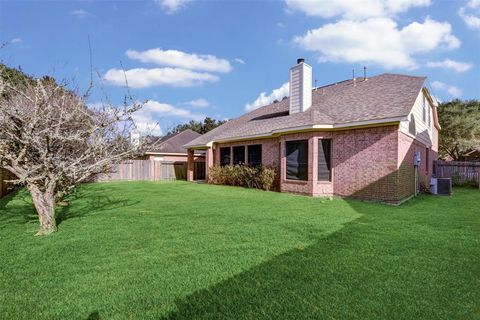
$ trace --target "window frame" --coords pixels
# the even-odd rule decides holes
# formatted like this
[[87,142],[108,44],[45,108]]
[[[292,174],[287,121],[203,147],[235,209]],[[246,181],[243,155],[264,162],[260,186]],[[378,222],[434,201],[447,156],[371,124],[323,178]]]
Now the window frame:
[[[332,182],[332,149],[333,151],[332,144],[332,139],[318,139],[318,143],[317,144],[318,148],[317,153],[317,181],[322,182]],[[321,172],[320,163],[320,150],[325,150],[323,143],[328,141],[328,160],[326,156],[325,159],[325,163],[328,168],[328,179],[326,179],[322,176],[323,177],[320,176]],[[326,155],[324,151],[322,155]]]
[[[245,165],[245,145],[240,145],[236,146],[233,146],[232,148],[231,159],[231,163],[234,165]],[[236,151],[240,150],[241,148],[242,152],[237,155],[242,155],[242,161],[236,161]]]
[[[263,147],[262,144],[253,144],[247,146],[247,164],[250,166],[261,166],[263,163],[263,157],[262,152]],[[254,148],[259,148],[259,163],[255,164],[252,164],[251,158],[250,156],[252,152],[250,150]],[[258,162],[257,160],[256,162]]]
[[[232,161],[231,147],[221,147],[220,150],[220,166],[223,167],[229,165],[231,165]],[[224,156],[223,151],[226,150],[228,149],[228,160],[229,159],[228,163],[224,163],[224,157],[227,156],[226,153]]]
[[[293,140],[285,141],[285,179],[292,181],[308,181],[308,172],[309,160],[308,162],[309,154],[309,139],[303,139],[301,140]],[[289,150],[289,146],[294,144],[298,144],[296,145],[305,144],[305,158],[306,162],[295,162],[299,165],[297,168],[297,176],[293,177],[294,176],[289,176],[288,171],[289,164],[288,160]],[[301,177],[298,176],[301,167],[304,167],[303,173]],[[300,150],[302,149],[297,149]]]

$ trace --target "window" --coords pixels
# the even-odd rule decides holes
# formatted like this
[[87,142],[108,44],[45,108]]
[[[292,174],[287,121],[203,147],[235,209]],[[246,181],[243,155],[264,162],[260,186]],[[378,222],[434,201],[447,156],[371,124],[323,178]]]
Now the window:
[[260,166],[262,163],[262,145],[249,145],[247,149],[248,153],[248,165],[251,166]]
[[222,147],[224,148],[220,148],[220,160],[221,166],[231,165],[230,164],[230,157],[231,159],[230,151],[230,147]]
[[320,139],[318,142],[318,181],[331,181],[331,139]]
[[286,141],[286,178],[294,180],[308,180],[308,140],[300,140],[296,141]]
[[425,97],[423,97],[422,112],[422,119],[425,124],[426,122],[426,118],[427,106],[427,102]]
[[233,148],[233,163],[234,165],[239,164],[245,164],[245,146],[236,146],[234,147]]

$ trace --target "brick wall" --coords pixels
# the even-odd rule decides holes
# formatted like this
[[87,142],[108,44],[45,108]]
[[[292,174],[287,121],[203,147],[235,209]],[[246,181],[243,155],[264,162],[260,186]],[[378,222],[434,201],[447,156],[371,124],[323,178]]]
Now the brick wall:
[[[426,146],[399,131],[398,125],[325,132],[308,132],[284,135],[277,138],[261,139],[220,144],[216,144],[213,152],[214,164],[220,164],[220,148],[256,144],[262,144],[262,164],[276,167],[279,173],[278,180],[280,191],[312,195],[336,195],[378,201],[396,203],[412,195],[414,191],[413,160],[413,153],[416,147],[422,152],[423,166],[423,174],[427,174],[425,162],[426,158]],[[309,140],[309,164],[307,181],[298,181],[286,179],[285,174],[286,161],[285,154],[285,142],[291,140]],[[332,139],[332,182],[317,181],[318,139]],[[430,150],[428,175],[431,175],[433,160],[436,160],[438,147],[433,146]]]
[[399,150],[398,155],[399,172],[398,177],[398,193],[400,199],[406,198],[414,194],[415,189],[415,176],[413,160],[416,149],[420,152],[421,162],[419,169],[419,179],[424,180],[424,183],[429,184],[433,169],[433,161],[438,160],[438,139],[433,141],[433,145],[428,150],[428,158],[427,155],[427,146],[424,145],[410,136],[402,132],[399,132],[398,146]]
[[397,149],[398,125],[341,131],[335,133],[333,142],[334,190],[334,194],[342,196],[349,196],[362,199],[383,201],[387,202],[396,200],[397,186]]

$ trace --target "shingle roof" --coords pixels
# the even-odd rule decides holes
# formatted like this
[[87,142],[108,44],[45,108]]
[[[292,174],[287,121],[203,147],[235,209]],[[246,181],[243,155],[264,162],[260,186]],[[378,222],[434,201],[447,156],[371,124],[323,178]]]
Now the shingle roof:
[[264,106],[228,122],[199,137],[188,143],[185,147],[203,146],[212,141],[226,140],[252,136],[268,135],[277,132],[287,131],[292,128],[317,125],[333,126],[365,121],[388,119],[408,116],[423,85],[426,78],[395,74],[382,74],[365,80],[361,79],[356,81],[348,80],[314,89],[312,93],[312,106],[304,112],[289,115],[289,97],[279,102]]
[[153,149],[148,151],[154,153],[188,153],[184,145],[201,136],[202,135],[189,129],[183,131],[176,133],[171,134],[163,137]]

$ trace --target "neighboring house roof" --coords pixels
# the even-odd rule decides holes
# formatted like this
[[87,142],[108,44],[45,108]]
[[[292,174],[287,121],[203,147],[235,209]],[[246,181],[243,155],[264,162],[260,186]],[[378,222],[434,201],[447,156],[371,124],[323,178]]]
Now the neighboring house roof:
[[176,133],[175,133],[162,137],[153,149],[148,151],[147,153],[154,153],[163,154],[161,153],[170,154],[187,154],[187,149],[183,146],[202,135],[190,129],[189,129]]
[[228,122],[186,144],[185,147],[199,147],[206,146],[211,142],[250,138],[273,135],[279,133],[310,128],[325,129],[367,124],[406,120],[427,78],[395,74],[382,74],[366,79],[348,80],[317,88],[312,90],[312,106],[304,112],[289,114],[289,98],[285,98],[281,101],[264,106]]

